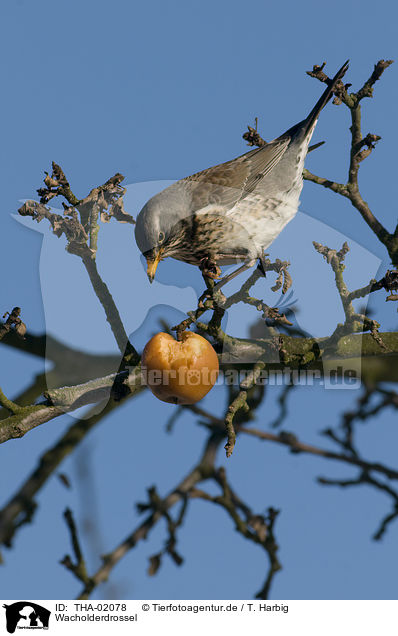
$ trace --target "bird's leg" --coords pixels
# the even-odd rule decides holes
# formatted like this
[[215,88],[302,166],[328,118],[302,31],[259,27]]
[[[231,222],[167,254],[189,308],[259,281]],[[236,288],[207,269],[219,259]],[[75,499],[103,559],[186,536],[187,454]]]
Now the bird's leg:
[[[215,295],[221,288],[223,286],[234,278],[241,273],[245,271],[254,265],[257,259],[251,259],[253,260],[243,262],[243,265],[238,268],[229,274],[225,276],[215,284],[213,283],[211,287],[204,291],[200,297],[198,302],[201,304],[207,299],[211,299],[216,300]],[[222,295],[224,299],[226,298]]]
[[256,259],[252,259],[245,262],[239,267],[235,270],[229,274],[225,276],[215,284],[213,288],[213,292],[217,291],[224,285],[232,280],[238,275],[250,268],[256,263]]
[[267,267],[269,264],[270,260],[265,257],[269,255],[264,253],[259,257],[259,261],[258,268],[264,276],[265,278],[266,276]]

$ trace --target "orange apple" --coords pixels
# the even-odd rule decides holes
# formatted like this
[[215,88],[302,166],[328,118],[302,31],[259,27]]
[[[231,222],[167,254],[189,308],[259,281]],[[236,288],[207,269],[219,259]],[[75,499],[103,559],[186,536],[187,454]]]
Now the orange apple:
[[152,337],[145,346],[142,357],[142,367],[145,374],[148,387],[157,398],[163,401],[178,404],[194,404],[203,398],[215,384],[219,369],[218,358],[214,349],[206,339],[195,333],[186,330],[181,336],[181,340],[177,341],[174,337],[166,333],[161,332]]

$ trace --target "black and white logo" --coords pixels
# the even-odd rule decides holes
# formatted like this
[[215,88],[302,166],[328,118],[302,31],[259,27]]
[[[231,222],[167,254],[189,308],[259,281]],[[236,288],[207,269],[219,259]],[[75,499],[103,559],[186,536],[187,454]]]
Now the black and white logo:
[[17,629],[48,629],[49,619],[51,612],[47,609],[33,602],[27,601],[21,601],[9,605],[5,604],[3,606],[6,611],[6,623],[7,631],[12,634]]

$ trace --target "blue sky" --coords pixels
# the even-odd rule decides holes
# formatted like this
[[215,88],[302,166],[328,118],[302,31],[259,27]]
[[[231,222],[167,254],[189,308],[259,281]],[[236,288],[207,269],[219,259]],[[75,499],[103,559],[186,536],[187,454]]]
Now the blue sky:
[[[21,224],[13,217],[22,200],[33,197],[53,159],[63,167],[78,197],[119,171],[129,186],[126,207],[135,216],[146,198],[169,181],[239,155],[247,149],[240,135],[257,115],[264,139],[274,138],[308,114],[323,87],[304,73],[316,63],[327,61],[326,71],[333,74],[348,57],[352,60],[348,77],[356,89],[369,75],[376,60],[396,57],[396,6],[388,1],[377,13],[372,2],[336,2],[329,6],[313,2],[174,2],[69,2],[66,7],[42,0],[32,3],[22,0],[2,5],[3,140],[1,159],[3,206],[0,237],[2,276],[1,313],[19,304],[29,329],[39,334],[46,328],[69,343],[97,352],[115,350],[110,333],[77,259],[65,253],[63,240],[50,236],[45,225]],[[371,543],[370,536],[390,504],[384,497],[367,488],[344,491],[320,488],[314,481],[315,475],[350,476],[352,471],[308,457],[290,455],[282,448],[242,438],[228,463],[220,453],[220,463],[226,465],[235,488],[259,513],[271,505],[283,509],[276,527],[283,569],[272,588],[272,598],[390,598],[397,579],[392,557],[398,529],[393,524],[382,543]],[[145,393],[103,422],[88,436],[78,455],[90,468],[95,486],[102,550],[107,552],[139,522],[133,503],[144,499],[146,488],[155,482],[164,495],[191,466],[200,453],[205,435],[187,414],[170,436],[163,429],[171,408]],[[263,556],[237,534],[223,512],[196,502],[180,534],[180,550],[187,559],[182,569],[167,561],[155,578],[146,576],[147,558],[162,546],[165,534],[162,525],[114,570],[111,587],[100,589],[97,594],[133,598],[249,598],[261,587],[265,574]],[[384,252],[351,204],[312,184],[304,184],[301,212],[272,247],[272,256],[292,259],[296,296],[304,305],[298,319],[312,333],[326,336],[339,311],[328,266],[311,248],[311,240],[326,242],[348,240],[352,249],[347,261],[347,281],[359,286],[390,265]],[[158,282],[149,288],[130,227],[113,223],[101,227],[99,265],[120,307],[127,328],[139,348],[154,330],[166,304],[168,315],[193,308],[201,280],[193,267],[173,262],[161,263]],[[74,578],[57,564],[70,547],[61,512],[69,504],[82,519],[82,501],[77,487],[67,492],[55,477],[41,491],[35,524],[20,531],[0,573],[1,597],[70,598],[79,591]],[[364,197],[390,230],[395,222],[397,68],[391,66],[375,89],[375,99],[363,101],[363,130],[383,137],[373,154],[360,168]],[[293,408],[285,425],[306,441],[329,445],[317,432],[336,423],[336,410],[353,407],[353,391],[328,391],[303,386],[292,397]],[[35,465],[38,458],[73,421],[67,415],[1,447],[0,501],[4,503]],[[348,109],[327,105],[313,137],[327,143],[308,157],[307,167],[317,173],[343,182],[347,173]],[[361,429],[361,448],[366,457],[394,464],[397,438],[390,412]],[[41,361],[1,348],[0,384],[11,398],[42,369]],[[372,301],[386,328],[396,328],[397,312],[381,295]],[[271,389],[255,425],[266,427],[275,416],[277,391]],[[229,329],[243,334],[257,315],[239,311],[229,317]],[[224,392],[219,386],[208,396],[207,404],[221,415]],[[76,485],[79,461],[71,457],[61,467]],[[83,305],[95,326],[83,330],[77,313]],[[263,297],[269,301],[274,297],[268,285]]]

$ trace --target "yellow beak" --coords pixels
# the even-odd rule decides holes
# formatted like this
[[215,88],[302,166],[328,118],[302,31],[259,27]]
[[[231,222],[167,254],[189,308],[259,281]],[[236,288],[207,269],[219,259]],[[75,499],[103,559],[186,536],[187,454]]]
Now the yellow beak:
[[157,268],[162,256],[163,250],[161,247],[158,252],[155,254],[155,258],[153,260],[149,258],[145,259],[147,260],[147,275],[150,282],[151,283],[153,282]]

